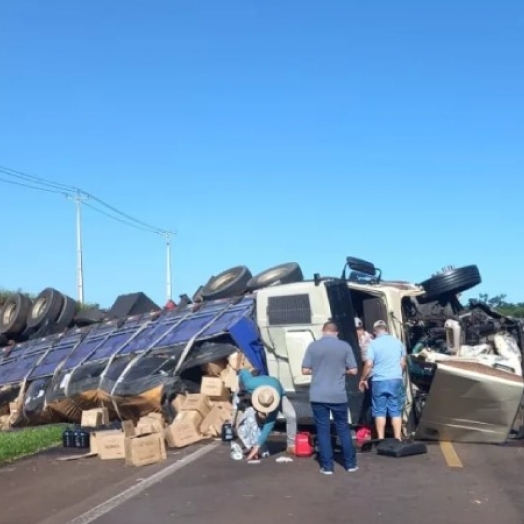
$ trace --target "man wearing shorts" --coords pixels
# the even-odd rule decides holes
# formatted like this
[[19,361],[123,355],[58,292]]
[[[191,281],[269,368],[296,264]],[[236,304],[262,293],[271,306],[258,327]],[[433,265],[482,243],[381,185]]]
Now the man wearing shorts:
[[368,381],[371,375],[372,386],[371,390],[372,398],[372,414],[375,419],[375,423],[378,439],[384,439],[385,435],[386,417],[390,416],[395,438],[401,441],[403,389],[403,373],[406,368],[406,350],[402,342],[388,333],[386,321],[380,320],[373,324],[374,333],[376,338],[370,343],[367,349],[367,356],[359,386],[361,392],[369,388]]

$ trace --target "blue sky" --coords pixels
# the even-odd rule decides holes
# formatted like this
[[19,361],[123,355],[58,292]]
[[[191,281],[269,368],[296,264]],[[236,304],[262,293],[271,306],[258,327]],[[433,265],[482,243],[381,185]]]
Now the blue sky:
[[[479,264],[485,282],[474,292],[507,293],[511,300],[524,300],[524,262],[522,206],[524,193],[524,3],[520,1],[391,1],[229,0],[95,0],[80,2],[61,0],[5,0],[0,7],[0,164],[84,189],[144,221],[179,232],[173,247],[174,293],[191,293],[211,275],[236,264],[247,264],[254,273],[280,262],[299,261],[306,273],[339,274],[346,254],[370,259],[382,268],[386,278],[420,281],[445,265]],[[63,197],[0,183],[2,207],[0,286],[36,292],[49,285],[76,296],[74,206]],[[143,290],[160,303],[164,303],[165,257],[162,238],[127,227],[87,208],[84,213],[85,299],[109,306],[119,293]]]

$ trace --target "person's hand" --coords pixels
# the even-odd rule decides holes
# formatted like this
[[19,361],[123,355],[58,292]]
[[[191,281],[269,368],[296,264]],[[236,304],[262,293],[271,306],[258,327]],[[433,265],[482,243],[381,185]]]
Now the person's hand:
[[254,459],[258,455],[260,448],[260,446],[254,446],[251,450],[246,459],[248,461]]
[[363,392],[368,389],[369,389],[368,381],[366,380],[360,380],[359,385],[359,391]]

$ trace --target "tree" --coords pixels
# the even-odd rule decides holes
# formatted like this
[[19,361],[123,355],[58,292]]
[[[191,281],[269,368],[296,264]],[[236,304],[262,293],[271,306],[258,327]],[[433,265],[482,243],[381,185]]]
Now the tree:
[[489,297],[488,294],[479,294],[479,300],[486,303],[493,309],[503,315],[510,316],[518,318],[524,318],[524,303],[511,303],[506,301],[507,294],[503,294],[497,295],[493,297]]

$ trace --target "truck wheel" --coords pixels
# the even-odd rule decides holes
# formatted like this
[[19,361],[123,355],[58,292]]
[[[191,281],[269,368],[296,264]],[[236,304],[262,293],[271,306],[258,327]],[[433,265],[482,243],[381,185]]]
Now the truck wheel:
[[471,265],[460,268],[448,270],[441,274],[435,276],[419,284],[425,291],[425,295],[421,298],[425,301],[435,300],[444,295],[454,295],[469,290],[482,282],[479,270],[476,265]]
[[0,333],[3,333],[11,335],[18,335],[25,329],[27,318],[32,306],[32,301],[26,296],[20,293],[17,293],[11,297],[9,297],[0,311]]
[[252,291],[273,285],[288,284],[303,281],[303,274],[301,268],[298,263],[293,262],[291,263],[284,263],[266,270],[251,278],[247,284],[248,291]]
[[248,268],[244,266],[236,266],[221,273],[209,281],[200,292],[203,300],[206,301],[229,298],[242,295],[246,292],[248,281],[253,277]]
[[36,327],[43,323],[46,319],[51,322],[55,322],[62,310],[64,299],[60,292],[52,288],[46,288],[38,295],[34,302],[27,319],[27,327]]
[[63,304],[62,309],[56,321],[57,329],[62,330],[69,328],[74,318],[76,310],[77,305],[75,300],[68,296],[62,294],[63,298]]

